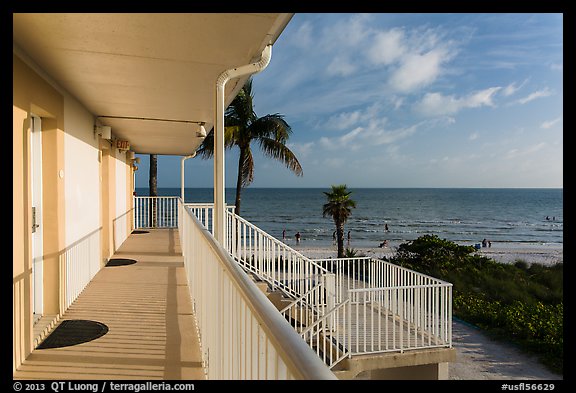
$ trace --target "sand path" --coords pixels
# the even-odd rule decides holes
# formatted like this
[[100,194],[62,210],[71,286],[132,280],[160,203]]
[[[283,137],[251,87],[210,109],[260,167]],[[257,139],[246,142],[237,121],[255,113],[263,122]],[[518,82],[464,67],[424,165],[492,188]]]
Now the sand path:
[[457,360],[449,365],[449,378],[453,380],[561,380],[563,376],[552,373],[535,358],[523,353],[513,345],[495,341],[489,338],[478,329],[456,320],[453,323],[453,345],[457,352]]

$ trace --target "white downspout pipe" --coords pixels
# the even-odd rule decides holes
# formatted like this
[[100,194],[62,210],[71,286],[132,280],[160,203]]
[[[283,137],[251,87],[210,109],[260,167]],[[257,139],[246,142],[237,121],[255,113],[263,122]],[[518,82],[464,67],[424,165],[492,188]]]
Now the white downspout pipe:
[[184,185],[185,181],[184,170],[184,161],[190,158],[192,158],[196,156],[196,152],[193,153],[193,154],[186,156],[182,157],[181,162],[181,195],[182,203],[185,203],[184,191],[185,187]]
[[216,111],[214,131],[214,215],[213,220],[214,235],[217,241],[225,248],[226,231],[225,222],[225,181],[224,132],[224,108],[225,84],[231,79],[257,73],[266,68],[270,61],[271,57],[272,44],[266,46],[261,55],[261,59],[257,62],[224,71],[218,78],[216,84]]

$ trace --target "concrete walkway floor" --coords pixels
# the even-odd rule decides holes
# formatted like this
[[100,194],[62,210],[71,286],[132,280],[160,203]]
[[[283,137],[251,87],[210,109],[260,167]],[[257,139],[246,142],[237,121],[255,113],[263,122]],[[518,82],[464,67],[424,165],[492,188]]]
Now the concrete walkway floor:
[[52,380],[87,379],[126,380],[131,379],[154,380],[195,380],[204,379],[199,343],[181,253],[177,229],[160,229],[156,230],[136,231],[131,234],[114,255],[112,259],[132,259],[137,263],[110,265],[101,269],[63,316],[62,320],[79,319],[95,321],[105,324],[110,329],[105,335],[92,341],[67,347],[34,350],[15,374],[13,379],[37,379]]

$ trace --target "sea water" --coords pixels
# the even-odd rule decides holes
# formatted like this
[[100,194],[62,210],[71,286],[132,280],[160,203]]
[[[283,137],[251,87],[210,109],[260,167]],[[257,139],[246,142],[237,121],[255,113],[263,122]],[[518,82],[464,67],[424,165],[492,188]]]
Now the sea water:
[[[408,241],[430,233],[461,244],[476,244],[485,239],[501,246],[563,246],[563,189],[413,188],[349,188],[351,192],[350,198],[357,202],[345,226],[345,233],[350,232],[350,247],[376,247],[386,239],[393,245]],[[281,241],[283,231],[286,231],[287,242],[293,241],[296,231],[302,235],[301,244],[311,247],[330,247],[333,242],[332,238],[335,227],[332,217],[322,217],[322,207],[327,201],[325,194],[330,189],[316,188],[249,188],[242,190],[241,216]],[[185,202],[213,202],[213,190],[209,188],[186,188],[185,193]],[[159,188],[159,195],[180,195],[180,188]],[[229,187],[226,191],[226,204],[234,205],[235,189]],[[136,189],[137,195],[148,195],[148,189]]]

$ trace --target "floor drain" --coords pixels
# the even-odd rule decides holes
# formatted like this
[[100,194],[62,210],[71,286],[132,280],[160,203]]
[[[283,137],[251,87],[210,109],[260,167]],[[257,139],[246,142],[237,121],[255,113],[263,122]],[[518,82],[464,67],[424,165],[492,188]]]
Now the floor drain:
[[107,333],[109,329],[106,325],[99,322],[87,320],[63,320],[53,331],[37,348],[40,349],[44,349],[57,348],[71,346],[91,341],[100,337]]
[[135,234],[144,234],[149,233],[149,231],[143,230],[135,230],[130,233]]
[[118,258],[111,258],[106,265],[106,267],[111,267],[124,266],[134,264],[138,261],[132,259]]

